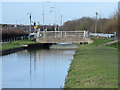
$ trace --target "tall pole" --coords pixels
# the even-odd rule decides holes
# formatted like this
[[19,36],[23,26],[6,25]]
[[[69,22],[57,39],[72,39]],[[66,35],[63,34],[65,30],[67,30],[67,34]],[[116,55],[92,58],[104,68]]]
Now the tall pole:
[[[49,11],[50,13],[52,13],[53,11]],[[51,14],[52,15],[52,14]],[[51,20],[52,21],[52,20]],[[50,23],[50,22],[49,22]]]
[[56,1],[55,4],[55,32],[57,30],[56,23]]
[[62,25],[62,14],[61,16],[61,27]]
[[61,14],[61,31],[62,29],[62,18],[63,16]]
[[32,23],[31,16],[31,12],[30,15],[30,34],[31,32],[31,27],[32,29],[31,24]]
[[[55,17],[55,21],[53,21],[54,31],[56,31],[56,24],[55,26],[56,20],[56,12],[55,12],[55,16],[53,17]],[[55,11],[55,9],[55,7],[50,7],[53,8],[54,8]],[[49,11],[52,12],[54,11]]]
[[55,32],[57,30],[56,25],[56,3],[55,1],[55,6],[54,6],[50,8],[54,8],[55,15],[54,18],[55,16],[54,27]]
[[43,32],[44,30],[44,0],[43,1]]
[[96,12],[96,20],[95,29],[95,33],[97,33],[97,20],[98,12]]
[[31,32],[31,27],[32,19],[31,21],[32,16],[31,18],[31,13],[26,14],[29,15],[30,25],[30,34]]

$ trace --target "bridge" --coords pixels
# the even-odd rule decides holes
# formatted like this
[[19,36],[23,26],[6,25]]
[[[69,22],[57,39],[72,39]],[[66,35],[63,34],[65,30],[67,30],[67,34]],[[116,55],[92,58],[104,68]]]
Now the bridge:
[[62,43],[66,42],[67,43],[92,43],[92,40],[90,39],[87,31],[38,31],[36,36],[36,40],[37,42],[46,43]]

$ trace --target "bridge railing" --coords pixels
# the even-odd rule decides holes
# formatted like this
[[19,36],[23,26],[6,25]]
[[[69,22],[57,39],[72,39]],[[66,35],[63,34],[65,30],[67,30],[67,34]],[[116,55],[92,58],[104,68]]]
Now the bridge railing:
[[37,37],[42,38],[73,38],[71,37],[77,38],[81,38],[89,36],[87,35],[89,34],[85,31],[38,31],[37,33]]

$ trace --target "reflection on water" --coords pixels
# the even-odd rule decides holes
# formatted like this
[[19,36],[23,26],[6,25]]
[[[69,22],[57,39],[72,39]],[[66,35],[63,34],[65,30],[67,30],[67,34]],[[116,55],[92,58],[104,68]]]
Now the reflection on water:
[[57,45],[53,45],[49,48],[54,49],[76,49],[77,47],[77,45],[75,44],[70,44],[62,43]]
[[49,50],[30,50],[32,51],[25,50],[21,51],[8,55],[2,57],[2,63],[3,75],[2,80],[3,78],[2,84],[3,88],[58,88],[63,87],[65,78],[70,64],[74,54],[75,50],[69,50],[61,49],[63,50],[57,49],[51,49]]

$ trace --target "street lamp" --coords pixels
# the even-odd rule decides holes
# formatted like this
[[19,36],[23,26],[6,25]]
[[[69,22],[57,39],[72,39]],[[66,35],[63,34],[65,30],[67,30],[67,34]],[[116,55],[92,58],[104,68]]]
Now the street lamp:
[[[54,28],[55,32],[57,28],[56,27],[56,9],[55,12],[55,19]],[[55,9],[55,7],[50,7],[53,8]],[[49,12],[54,12],[52,11],[51,11]]]
[[[51,22],[52,20],[51,25],[52,23],[52,21],[54,26],[54,20],[51,19]],[[53,11],[49,11],[50,13],[53,13]],[[51,15],[52,15],[53,14],[51,14]],[[50,22],[49,21],[49,23],[50,23]]]
[[61,14],[61,27],[62,25],[62,18],[63,16]]
[[31,24],[32,22],[31,17],[31,13],[26,14],[29,15],[30,23],[30,34],[31,32]]
[[44,22],[45,24],[45,2],[51,2],[49,1],[45,1],[43,0],[43,15],[42,13],[43,17],[43,31],[45,31]]
[[44,15],[45,15],[44,12],[44,0],[43,1],[43,15],[42,13],[43,17],[43,32],[44,30],[44,18],[45,20]]
[[60,21],[61,25],[61,31],[62,29],[62,20],[63,16],[61,14],[61,23]]
[[97,22],[98,12],[96,12],[96,19],[95,30],[95,34],[97,31]]

